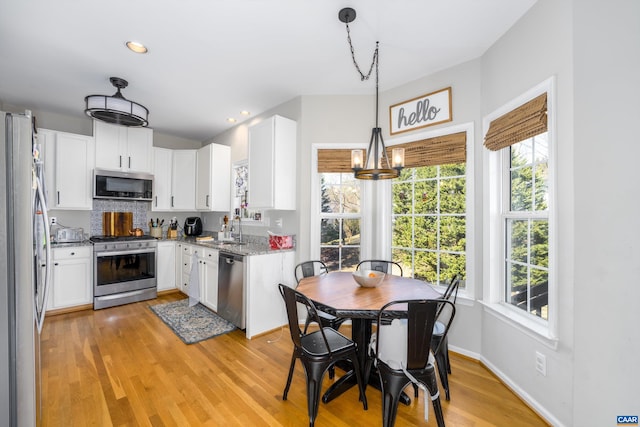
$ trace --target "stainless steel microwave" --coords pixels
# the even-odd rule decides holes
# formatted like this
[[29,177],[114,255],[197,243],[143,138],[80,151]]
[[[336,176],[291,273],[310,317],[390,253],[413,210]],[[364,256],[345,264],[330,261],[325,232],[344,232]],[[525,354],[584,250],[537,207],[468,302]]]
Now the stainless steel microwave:
[[137,172],[124,172],[98,169],[94,169],[94,178],[93,182],[94,194],[94,198],[101,199],[116,199],[127,200],[150,201],[152,200],[154,178],[152,174]]

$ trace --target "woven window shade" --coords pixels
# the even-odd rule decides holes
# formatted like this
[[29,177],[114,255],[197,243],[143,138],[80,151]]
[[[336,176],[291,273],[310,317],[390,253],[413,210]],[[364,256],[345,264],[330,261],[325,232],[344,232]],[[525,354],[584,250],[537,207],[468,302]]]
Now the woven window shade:
[[421,140],[403,144],[398,144],[387,148],[387,154],[391,160],[391,150],[394,148],[404,148],[405,152],[405,167],[409,168],[457,163],[462,163],[466,162],[466,131],[453,134],[445,135]]
[[[451,134],[430,138],[403,144],[398,144],[391,147],[387,147],[387,155],[391,161],[393,148],[405,148],[405,167],[409,168],[425,166],[430,166],[466,162],[466,132]],[[351,168],[351,149],[318,149],[318,173],[353,172]],[[363,150],[365,157],[367,150]]]
[[489,129],[486,135],[484,144],[487,149],[494,151],[507,147],[547,131],[547,94],[545,93],[494,120],[490,124]]
[[331,173],[354,172],[351,168],[351,149],[319,149],[317,154],[318,158],[318,173]]

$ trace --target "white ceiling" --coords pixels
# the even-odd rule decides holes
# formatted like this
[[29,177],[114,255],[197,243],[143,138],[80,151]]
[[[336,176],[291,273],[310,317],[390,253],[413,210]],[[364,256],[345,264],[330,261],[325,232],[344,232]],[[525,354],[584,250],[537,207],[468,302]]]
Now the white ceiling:
[[[454,65],[479,57],[532,6],[534,0],[232,0],[0,0],[0,103],[82,117],[85,95],[116,93],[108,79],[112,76],[124,78],[130,84],[123,92],[124,97],[145,105],[150,111],[149,126],[160,132],[202,141],[207,140],[233,126],[225,121],[227,117],[235,117],[241,122],[240,110],[247,110],[255,115],[300,95],[341,94],[374,94],[374,82],[361,82],[350,57],[345,25],[336,18],[342,7],[354,7],[358,17],[349,25],[357,59],[364,72],[369,68],[376,41],[380,40],[380,91],[386,90]],[[146,55],[133,54],[123,45],[128,39],[143,42],[150,50]]]

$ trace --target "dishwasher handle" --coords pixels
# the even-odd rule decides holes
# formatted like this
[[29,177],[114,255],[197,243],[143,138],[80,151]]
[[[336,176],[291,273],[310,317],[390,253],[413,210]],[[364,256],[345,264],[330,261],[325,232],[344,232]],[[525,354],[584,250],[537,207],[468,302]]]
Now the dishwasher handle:
[[230,253],[220,252],[219,255],[219,263],[223,263],[230,265],[234,264],[236,262],[242,262],[244,257],[243,255],[234,254]]

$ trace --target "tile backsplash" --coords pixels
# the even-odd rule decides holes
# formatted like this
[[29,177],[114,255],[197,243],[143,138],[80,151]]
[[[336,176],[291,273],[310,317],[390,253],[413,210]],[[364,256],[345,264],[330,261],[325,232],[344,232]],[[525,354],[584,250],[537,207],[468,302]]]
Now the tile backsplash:
[[93,209],[91,213],[90,225],[91,229],[91,235],[102,235],[102,222],[103,212],[133,212],[133,228],[141,228],[147,232],[148,226],[147,214],[150,209],[151,202],[145,202],[118,200],[93,199]]

